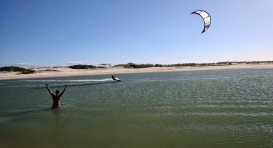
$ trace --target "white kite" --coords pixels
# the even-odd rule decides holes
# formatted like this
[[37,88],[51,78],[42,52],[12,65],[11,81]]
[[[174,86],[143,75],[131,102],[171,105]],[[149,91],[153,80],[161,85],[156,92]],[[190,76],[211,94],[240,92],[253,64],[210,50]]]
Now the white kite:
[[202,33],[203,33],[210,27],[211,23],[211,16],[206,11],[202,10],[198,10],[191,13],[192,14],[196,14],[202,17],[202,18],[204,22],[204,27]]

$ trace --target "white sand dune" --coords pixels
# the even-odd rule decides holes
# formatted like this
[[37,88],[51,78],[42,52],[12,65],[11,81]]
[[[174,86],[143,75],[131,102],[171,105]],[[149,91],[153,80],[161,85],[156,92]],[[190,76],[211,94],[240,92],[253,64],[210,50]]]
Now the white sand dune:
[[0,72],[0,80],[17,79],[39,78],[60,77],[72,76],[91,75],[109,75],[113,74],[134,73],[139,73],[160,72],[165,72],[186,71],[194,71],[213,70],[234,69],[273,69],[273,64],[236,64],[238,65],[219,66],[215,66],[193,67],[161,67],[139,68],[131,68],[113,67],[98,69],[71,69],[66,67],[58,68],[36,68],[34,69],[36,72],[32,74],[19,74],[15,72]]

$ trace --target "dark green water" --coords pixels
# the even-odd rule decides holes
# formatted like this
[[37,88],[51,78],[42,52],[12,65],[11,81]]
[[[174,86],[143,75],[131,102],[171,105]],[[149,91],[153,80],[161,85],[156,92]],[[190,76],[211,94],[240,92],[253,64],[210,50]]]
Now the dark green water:
[[[96,80],[102,80],[111,76],[89,76],[58,78],[23,80],[0,81],[0,148],[21,147],[40,147],[100,147],[104,148],[111,147],[117,148],[124,147],[175,147],[179,148],[184,147],[273,147],[273,70],[223,70],[221,71],[206,71],[138,74],[123,74],[118,76],[123,81],[115,83],[89,82],[85,84],[87,79]],[[62,109],[54,111],[50,110],[52,102],[51,98],[44,86],[46,82],[51,84],[53,90],[62,89],[59,85],[69,83],[70,85],[62,98]],[[66,81],[68,80],[84,80],[82,81]]]

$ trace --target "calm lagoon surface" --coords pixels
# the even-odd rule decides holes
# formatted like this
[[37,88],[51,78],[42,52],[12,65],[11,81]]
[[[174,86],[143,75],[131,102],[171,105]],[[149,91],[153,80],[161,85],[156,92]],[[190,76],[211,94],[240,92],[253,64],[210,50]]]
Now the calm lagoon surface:
[[[103,148],[112,147],[120,148],[125,147],[165,147],[216,147],[273,147],[273,69],[248,70],[224,70],[160,73],[126,74],[117,75],[123,82],[109,82],[110,75],[34,79],[22,80],[10,80],[0,81],[0,148],[59,147],[99,147]],[[45,83],[49,83],[52,90],[63,89],[63,85],[68,84],[68,88],[62,99],[62,109],[51,110],[52,100],[45,87]]]

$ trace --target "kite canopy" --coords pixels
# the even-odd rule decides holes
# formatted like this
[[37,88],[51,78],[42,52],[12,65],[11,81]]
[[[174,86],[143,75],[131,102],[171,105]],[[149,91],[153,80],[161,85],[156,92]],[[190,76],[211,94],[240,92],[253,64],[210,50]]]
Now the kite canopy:
[[206,11],[202,10],[198,10],[191,13],[192,14],[196,14],[202,17],[202,18],[204,22],[204,28],[202,32],[203,33],[210,27],[211,23],[211,17]]

